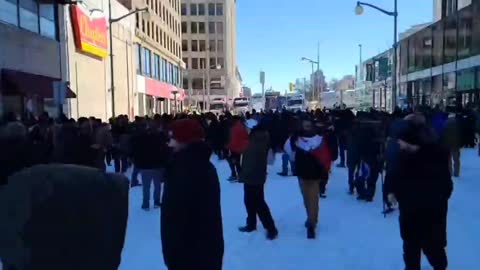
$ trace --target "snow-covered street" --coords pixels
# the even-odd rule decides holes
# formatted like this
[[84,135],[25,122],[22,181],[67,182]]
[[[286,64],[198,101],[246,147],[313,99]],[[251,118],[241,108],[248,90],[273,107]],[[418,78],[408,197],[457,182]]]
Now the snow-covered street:
[[[223,222],[225,243],[224,270],[262,270],[266,269],[285,270],[311,269],[334,270],[403,270],[402,249],[398,223],[398,212],[385,218],[382,216],[381,182],[378,181],[376,197],[374,203],[358,202],[354,196],[347,195],[347,170],[334,168],[327,190],[328,198],[320,200],[320,215],[317,239],[307,240],[304,225],[306,216],[297,180],[293,177],[283,178],[277,175],[280,170],[281,161],[278,155],[275,165],[269,168],[269,175],[265,191],[267,200],[279,230],[279,238],[274,241],[266,241],[263,229],[259,223],[259,230],[251,234],[239,233],[238,227],[245,224],[246,213],[243,201],[243,188],[241,184],[233,184],[226,181],[230,171],[226,161],[220,162],[213,158],[221,181]],[[450,270],[471,270],[478,269],[480,265],[480,183],[480,159],[474,150],[464,150],[462,154],[462,176],[454,180],[455,186],[450,204],[448,222],[448,253]],[[156,209],[148,212],[141,210],[142,188],[136,187],[131,190],[129,219],[125,246],[123,252],[121,270],[146,269],[166,269],[162,257],[160,234],[160,210]],[[421,270],[432,270],[427,261],[423,258]]]

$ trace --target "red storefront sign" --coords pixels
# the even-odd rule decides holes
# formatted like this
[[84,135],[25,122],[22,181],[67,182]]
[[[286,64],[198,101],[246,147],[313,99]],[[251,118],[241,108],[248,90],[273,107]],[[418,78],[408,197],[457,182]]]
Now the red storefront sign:
[[71,5],[70,12],[71,12],[72,22],[76,47],[81,51],[103,58],[108,55],[108,42],[107,37],[108,33],[106,17],[102,16],[93,17],[87,10],[78,5]]
[[177,91],[177,99],[182,101],[185,97],[185,91],[170,84],[152,79],[150,78],[145,78],[145,91],[148,95],[161,98],[170,99],[174,99],[174,91]]

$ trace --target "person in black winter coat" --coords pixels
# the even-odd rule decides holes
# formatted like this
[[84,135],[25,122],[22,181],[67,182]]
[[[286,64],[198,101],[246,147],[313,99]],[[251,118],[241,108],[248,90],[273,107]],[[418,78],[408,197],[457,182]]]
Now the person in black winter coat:
[[13,174],[23,169],[32,165],[31,157],[33,153],[31,151],[31,145],[27,139],[27,132],[25,127],[19,122],[11,122],[0,128],[0,148],[2,152],[0,156],[0,186],[8,184],[8,178]]
[[453,189],[453,185],[448,165],[449,152],[436,140],[434,131],[425,124],[425,119],[421,116],[408,116],[409,126],[397,142],[400,148],[397,159],[398,165],[394,174],[389,177],[385,183],[385,188],[388,193],[389,201],[394,204],[398,201],[400,213],[400,230],[403,241],[404,258],[406,269],[420,269],[421,261],[422,250],[435,270],[446,270],[448,262],[445,249],[447,244],[447,233],[446,229],[447,223],[448,202]]
[[160,201],[162,178],[166,167],[169,154],[169,150],[167,144],[167,135],[160,129],[153,126],[146,128],[139,128],[133,136],[131,140],[132,150],[132,158],[135,168],[138,169],[142,177],[143,198],[142,209],[148,210],[150,206],[150,187],[153,181],[154,191],[153,199],[155,208],[160,207]]
[[169,270],[190,270],[195,269],[222,270],[222,265],[224,250],[223,230],[220,201],[220,188],[216,169],[210,161],[211,151],[208,145],[204,142],[205,134],[200,124],[194,120],[178,120],[172,124],[170,146],[174,149],[166,171],[166,181],[162,198],[161,225],[161,236],[164,261]]

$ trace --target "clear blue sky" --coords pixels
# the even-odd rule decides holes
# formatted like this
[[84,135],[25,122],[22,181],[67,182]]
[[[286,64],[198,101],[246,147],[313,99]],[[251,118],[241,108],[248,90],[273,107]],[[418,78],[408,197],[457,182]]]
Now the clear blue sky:
[[[363,16],[355,16],[354,11],[356,0],[237,0],[237,51],[238,63],[244,84],[252,88],[254,92],[260,92],[259,73],[263,69],[266,73],[266,87],[272,87],[283,92],[296,78],[304,77],[311,73],[311,65],[300,61],[302,55],[316,60],[317,42],[320,42],[320,65],[324,72],[328,81],[333,78],[340,78],[344,75],[355,73],[355,66],[359,61],[359,53],[358,44],[363,44],[363,58],[366,59],[384,51],[393,45],[393,18],[366,7]],[[399,33],[413,25],[431,21],[433,16],[433,0],[399,0]],[[393,10],[393,0],[369,0],[368,2],[389,10]]]

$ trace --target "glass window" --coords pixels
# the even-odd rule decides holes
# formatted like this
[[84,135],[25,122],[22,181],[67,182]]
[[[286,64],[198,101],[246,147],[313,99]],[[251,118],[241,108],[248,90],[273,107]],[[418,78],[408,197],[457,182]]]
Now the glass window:
[[176,77],[175,76],[174,68],[173,64],[169,63],[170,67],[170,82],[171,84],[175,84]]
[[204,58],[199,58],[199,65],[201,69],[206,69],[207,65],[206,64],[206,59]]
[[451,73],[444,74],[443,79],[443,84],[444,96],[447,100],[447,105],[449,105],[452,103],[448,102],[449,99],[455,96],[456,78],[456,74],[455,72],[451,72]]
[[223,40],[218,40],[217,43],[217,51],[219,52],[223,52],[224,48],[224,44]]
[[216,58],[210,58],[210,62],[209,65],[211,69],[216,69],[216,64],[217,66],[216,62]]
[[183,3],[181,5],[181,14],[182,16],[186,16],[187,14],[187,5]]
[[197,8],[197,4],[191,4],[190,7],[190,15],[192,16],[196,16],[198,15]]
[[198,30],[200,34],[205,34],[206,32],[205,27],[205,23],[203,22],[199,22],[198,25]]
[[192,58],[191,60],[192,64],[191,62],[192,66],[192,69],[199,69],[198,58]]
[[215,32],[215,22],[209,22],[208,26],[209,30],[208,29],[209,33],[210,34],[214,34]]
[[477,68],[476,73],[476,89],[480,89],[480,68]]
[[480,54],[480,1],[476,0],[478,1],[474,1],[472,7],[473,11],[472,14],[473,20],[472,39],[473,37],[472,46],[472,55],[476,55]]
[[38,5],[37,1],[33,0],[19,0],[20,6],[20,27],[21,27],[27,30],[38,33],[39,31],[38,7]]
[[217,64],[222,70],[224,67],[224,58],[220,57],[218,58],[217,59]]
[[182,40],[182,51],[188,51],[188,40]]
[[444,53],[444,57],[445,63],[449,63],[454,61],[456,60],[457,50],[457,20],[456,16],[452,16],[445,19],[445,37],[444,46],[445,48]]
[[188,26],[186,25],[188,25],[187,22],[183,22],[181,23],[182,33],[187,33],[188,29],[187,31]]
[[215,4],[213,3],[209,3],[208,6],[208,15],[211,16],[215,16]]
[[165,82],[167,79],[167,63],[166,59],[162,59],[161,62],[161,80]]
[[198,90],[203,89],[203,79],[201,78],[194,78],[192,81],[192,89],[194,89]]
[[444,32],[443,21],[441,21],[432,26],[433,44],[432,54],[433,58],[433,66],[439,66],[443,64],[443,59],[444,37]]
[[216,29],[217,33],[222,34],[224,33],[223,24],[223,22],[217,22],[216,25]]
[[192,40],[191,43],[191,51],[193,52],[197,52],[198,50],[198,40]]
[[215,52],[216,50],[216,41],[214,40],[210,40],[209,43],[209,48],[210,52]]
[[143,48],[143,57],[144,55],[143,61],[144,59],[143,66],[143,74],[150,77],[151,75],[151,52],[149,49],[145,48]]
[[191,22],[191,32],[192,34],[196,34],[198,33],[197,22]]
[[160,59],[159,55],[155,54],[154,53],[153,64],[153,70],[152,77],[156,79],[159,79],[160,75],[160,71],[159,67],[160,63]]
[[216,6],[216,15],[219,16],[223,16],[223,4],[221,3],[217,3]]
[[141,46],[138,44],[136,44],[134,45],[136,57],[136,70],[137,74],[142,74],[142,53]]
[[204,16],[205,14],[205,4],[201,3],[199,3],[198,6],[198,15],[200,16]]
[[472,56],[472,46],[473,38],[472,40],[473,20],[472,15],[473,9],[471,5],[464,8],[458,13],[458,40],[457,44],[458,48],[458,59],[463,59]]
[[206,41],[204,40],[199,40],[199,50],[202,52],[206,51]]
[[432,39],[431,28],[427,28],[414,35],[415,37],[415,56],[416,54],[415,60],[416,64],[415,66],[415,70],[421,70],[432,67],[431,66],[432,44]]
[[18,26],[18,15],[17,0],[0,0],[0,21],[1,21]]
[[415,59],[416,55],[415,53],[415,49],[416,49],[414,36],[413,36],[408,39],[408,72],[414,72],[415,70],[415,63],[416,65]]
[[401,75],[405,75],[408,74],[408,41],[409,40],[405,39],[401,41],[400,42],[400,58],[399,62],[400,68],[400,73]]
[[459,71],[457,73],[456,86],[456,90],[459,91],[466,91],[470,90],[475,89],[475,69],[467,69],[469,70],[465,70]]
[[182,60],[185,64],[186,65],[186,69],[189,69],[189,65],[188,58],[182,58]]
[[185,89],[189,89],[189,84],[188,86],[189,82],[188,78],[183,78],[183,83],[182,88]]

